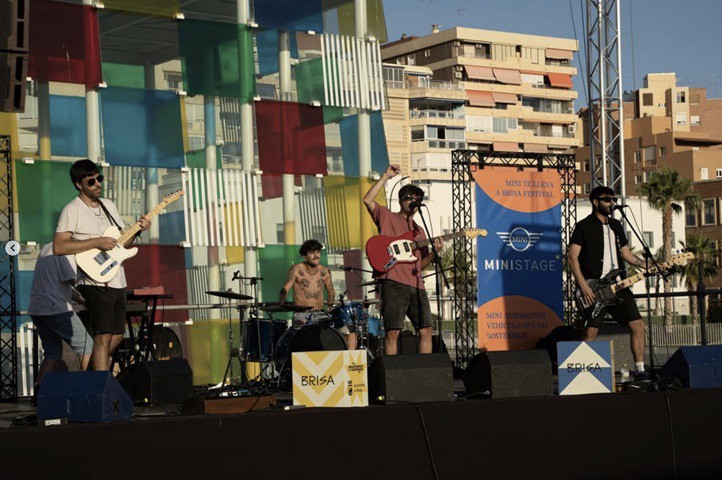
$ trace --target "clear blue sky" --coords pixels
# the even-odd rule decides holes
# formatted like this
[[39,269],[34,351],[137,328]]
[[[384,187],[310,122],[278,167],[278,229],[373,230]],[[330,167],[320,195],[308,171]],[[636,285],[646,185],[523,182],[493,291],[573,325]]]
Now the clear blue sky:
[[[706,87],[710,98],[722,98],[722,0],[620,0],[622,18],[623,90],[631,90],[643,87],[643,78],[648,73],[675,72],[680,86]],[[441,30],[457,26],[579,39],[582,60],[586,44],[582,6],[586,7],[586,0],[383,0],[390,42],[397,39],[403,34],[422,36],[430,33],[432,24],[440,24]],[[574,64],[578,69],[574,87],[579,93],[576,109],[585,104],[586,66],[582,69],[575,57]]]

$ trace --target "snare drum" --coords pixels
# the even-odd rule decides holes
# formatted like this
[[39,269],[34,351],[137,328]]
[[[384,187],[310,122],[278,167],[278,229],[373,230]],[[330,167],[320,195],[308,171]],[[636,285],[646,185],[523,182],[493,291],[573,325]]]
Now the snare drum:
[[346,302],[342,305],[334,307],[331,312],[331,316],[333,320],[333,326],[336,328],[341,328],[345,326],[356,325],[363,323],[365,323],[367,317],[362,302],[350,301],[352,302]]

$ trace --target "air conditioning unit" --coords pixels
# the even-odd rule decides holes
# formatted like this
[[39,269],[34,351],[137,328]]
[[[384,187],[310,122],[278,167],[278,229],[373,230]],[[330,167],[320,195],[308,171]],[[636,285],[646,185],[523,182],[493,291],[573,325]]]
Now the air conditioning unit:
[[577,125],[575,124],[572,124],[568,125],[568,132],[571,133],[575,133],[577,128]]
[[459,41],[454,41],[453,44],[454,47],[459,47],[461,46],[461,42]]
[[464,69],[463,65],[457,65],[453,68],[455,68],[455,70],[460,72],[464,70]]
[[455,78],[462,79],[463,77],[463,72],[458,71],[453,73]]

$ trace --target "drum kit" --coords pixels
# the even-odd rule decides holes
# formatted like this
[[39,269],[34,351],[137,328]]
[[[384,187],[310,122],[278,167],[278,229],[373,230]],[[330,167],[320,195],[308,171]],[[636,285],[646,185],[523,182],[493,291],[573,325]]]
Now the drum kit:
[[[222,385],[250,388],[259,387],[265,390],[271,388],[288,389],[291,385],[291,354],[295,352],[347,350],[345,336],[339,331],[357,333],[357,349],[366,349],[369,357],[369,362],[383,353],[383,323],[372,312],[380,301],[376,299],[366,299],[362,301],[345,301],[342,294],[339,303],[329,310],[313,310],[309,307],[275,302],[260,303],[246,302],[254,297],[229,291],[206,291],[211,295],[239,302],[235,305],[239,312],[240,338],[238,349],[232,346]],[[248,362],[261,364],[258,375],[249,375]],[[235,357],[240,365],[240,377],[234,377],[232,365]],[[283,313],[293,313],[294,322],[273,317]],[[233,343],[232,325],[229,325],[229,343]],[[375,281],[365,283],[377,285]],[[250,315],[245,314],[246,310],[250,310]]]

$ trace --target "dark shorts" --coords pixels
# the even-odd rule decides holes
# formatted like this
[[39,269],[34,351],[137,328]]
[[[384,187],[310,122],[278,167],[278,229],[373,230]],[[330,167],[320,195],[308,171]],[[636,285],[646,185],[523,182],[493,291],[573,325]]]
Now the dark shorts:
[[383,280],[381,286],[381,313],[383,318],[386,331],[391,330],[399,330],[403,328],[404,320],[408,316],[414,326],[417,330],[422,328],[431,327],[432,323],[429,300],[425,290],[417,288],[389,280]]
[[101,287],[86,285],[81,285],[77,287],[86,302],[87,312],[87,317],[91,334],[95,335],[111,333],[114,334],[124,334],[125,330],[126,300],[125,289],[121,289]]
[[[621,303],[608,307],[607,312],[617,323],[625,325],[634,320],[641,319],[641,315],[639,311],[632,293],[629,289],[624,289],[617,294],[622,301]],[[587,322],[586,327],[593,327],[598,328],[602,326],[604,322],[605,315],[602,314],[595,320]]]

